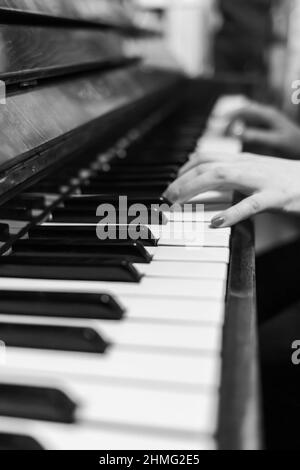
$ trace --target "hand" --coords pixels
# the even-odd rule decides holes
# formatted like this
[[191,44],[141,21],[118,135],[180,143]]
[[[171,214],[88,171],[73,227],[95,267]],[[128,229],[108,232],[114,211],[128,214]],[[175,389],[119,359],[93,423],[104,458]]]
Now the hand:
[[300,159],[300,128],[280,112],[274,108],[249,101],[248,105],[234,112],[230,113],[230,119],[231,123],[228,130],[229,135],[234,128],[234,123],[242,121],[245,125],[245,128],[239,136],[244,143],[265,145],[275,150],[288,154],[290,158]]
[[259,156],[251,154],[243,154],[239,155],[233,155],[225,161],[218,156],[209,155],[203,162],[191,168],[186,168],[175,182],[171,184],[164,196],[174,203],[183,203],[200,194],[212,190],[237,190],[248,197],[241,202],[220,214],[212,220],[212,227],[217,228],[229,227],[256,214],[267,211],[280,211],[288,213],[300,214],[300,162],[270,157]]

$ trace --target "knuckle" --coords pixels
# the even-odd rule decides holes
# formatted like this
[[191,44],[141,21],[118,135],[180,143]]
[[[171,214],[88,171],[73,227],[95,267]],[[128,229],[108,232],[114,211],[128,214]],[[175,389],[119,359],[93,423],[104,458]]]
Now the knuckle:
[[228,170],[226,167],[222,166],[219,166],[215,168],[213,172],[216,179],[220,181],[225,181],[228,177]]
[[215,175],[216,179],[222,182],[238,182],[241,176],[241,172],[239,168],[237,168],[237,163],[233,166],[219,167],[215,169]]
[[248,199],[250,200],[245,200],[244,203],[241,203],[231,208],[231,218],[235,221],[243,220],[244,219],[261,211],[261,205],[257,199]]
[[250,210],[255,213],[260,211],[261,207],[261,205],[259,201],[256,199],[254,198],[248,201],[248,202]]
[[201,165],[197,165],[195,168],[195,170],[196,176],[200,176],[203,172],[202,167]]
[[233,219],[238,220],[242,217],[242,211],[240,207],[241,206],[236,206],[232,208],[232,212],[231,215]]

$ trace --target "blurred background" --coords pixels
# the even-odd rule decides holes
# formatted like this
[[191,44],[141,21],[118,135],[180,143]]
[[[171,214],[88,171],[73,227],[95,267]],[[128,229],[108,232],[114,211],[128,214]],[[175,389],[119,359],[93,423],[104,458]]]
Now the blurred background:
[[143,49],[148,51],[149,59],[160,57],[162,63],[170,64],[173,60],[191,76],[232,76],[254,81],[261,85],[258,92],[272,94],[272,101],[291,114],[295,113],[295,107],[291,106],[291,83],[300,76],[300,24],[300,1],[294,0],[123,0],[132,19],[145,27],[154,28],[162,34],[161,38],[142,44]]

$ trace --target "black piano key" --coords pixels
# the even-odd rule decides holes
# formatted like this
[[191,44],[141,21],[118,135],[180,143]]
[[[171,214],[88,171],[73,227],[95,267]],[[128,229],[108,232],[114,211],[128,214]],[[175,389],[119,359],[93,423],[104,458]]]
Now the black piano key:
[[49,193],[54,192],[54,193],[58,191],[60,186],[60,183],[44,181],[43,181],[35,184],[34,186],[30,187],[30,191],[33,193],[39,193],[44,192],[46,193],[51,192]]
[[123,183],[121,182],[133,183],[140,182],[149,183],[156,179],[167,183],[172,182],[176,177],[178,173],[174,172],[173,173],[160,171],[154,172],[148,172],[137,174],[129,172],[124,172],[120,170],[120,172],[107,172],[99,171],[92,175],[89,179],[91,182],[98,183],[103,183],[107,182],[114,183]]
[[109,193],[113,193],[123,195],[121,196],[133,197],[141,195],[142,192],[145,197],[160,198],[162,194],[166,191],[167,187],[158,187],[154,189],[146,188],[143,190],[140,188],[123,189],[121,191],[120,188],[106,187],[98,185],[88,184],[90,185],[81,185],[80,190],[82,195],[101,195]]
[[[85,240],[94,241],[95,243],[99,243],[99,239],[97,235],[97,227],[94,225],[87,226],[81,225],[72,225],[74,226],[49,224],[47,225],[37,226],[29,230],[28,235],[30,240],[51,240],[55,239],[58,244],[63,240]],[[109,237],[110,233],[108,231],[106,240],[101,240],[102,244],[106,242],[110,244],[113,243],[119,243],[120,241],[127,242],[139,241],[145,246],[158,246],[158,240],[152,233],[148,227],[142,226],[138,227],[139,233],[137,239],[133,240],[130,235],[128,226],[118,226],[115,231],[114,226],[111,230],[115,236],[114,240],[112,236]]]
[[4,433],[0,433],[0,451],[40,451],[45,450],[36,440],[29,436],[16,434]]
[[31,194],[22,194],[19,198],[20,203],[25,205],[26,207],[34,209],[44,209],[44,208],[46,204],[46,198],[42,196],[38,196]]
[[157,142],[152,142],[146,149],[147,153],[152,152],[154,153],[159,152],[159,153],[163,152],[169,154],[176,154],[175,162],[179,155],[187,154],[191,152],[195,147],[195,141],[191,141],[190,139],[185,141],[181,139],[178,140],[174,139],[175,140],[173,144],[169,144],[169,143],[162,140]]
[[110,173],[129,172],[133,173],[137,175],[150,173],[155,174],[159,176],[161,172],[170,172],[171,174],[175,173],[177,174],[180,167],[179,165],[175,164],[166,165],[157,163],[146,165],[139,165],[137,161],[136,163],[132,162],[125,163],[119,162],[112,162],[109,172]]
[[0,416],[23,419],[53,422],[69,424],[74,423],[77,406],[66,394],[59,390],[51,388],[9,384],[4,384],[0,383]]
[[18,208],[8,207],[4,206],[0,207],[0,218],[3,219],[22,221],[31,221],[34,216],[33,211],[29,209],[30,210],[27,210],[22,208]]
[[23,194],[3,205],[6,209],[16,209],[23,210],[25,211],[30,209],[41,210],[45,209],[46,201],[44,197],[40,196],[36,196],[28,194],[29,195]]
[[144,211],[144,213],[129,217],[128,212],[121,212],[116,208],[113,215],[106,214],[102,217],[96,215],[96,210],[86,208],[82,210],[75,208],[70,207],[66,208],[57,208],[51,212],[51,222],[73,223],[78,224],[82,223],[91,224],[89,223],[96,224],[101,223],[102,220],[109,224],[130,224],[135,222],[138,216],[139,218],[139,223],[145,225],[167,225],[168,221],[167,217],[161,211],[148,209]]
[[7,347],[22,348],[56,351],[71,352],[76,352],[94,354],[104,354],[109,346],[109,343],[102,338],[95,330],[89,328],[62,326],[40,325],[8,323],[0,322],[0,334],[1,340],[5,343]]
[[46,317],[69,318],[112,320],[121,320],[125,313],[124,308],[119,304],[115,298],[108,294],[104,293],[95,294],[91,293],[46,292],[40,291],[2,291],[0,293],[0,312],[5,315],[36,316]]
[[91,257],[83,257],[79,259],[74,259],[68,258],[64,259],[51,257],[5,256],[0,257],[0,276],[5,277],[32,279],[80,280],[85,281],[102,281],[138,283],[142,277],[140,273],[131,264],[126,261],[108,260],[98,260]]
[[175,164],[182,165],[188,160],[189,154],[188,152],[182,152],[177,154],[176,152],[152,151],[150,150],[145,152],[138,152],[138,154],[128,155],[126,162],[131,160],[135,162],[138,161],[139,165],[147,165],[151,164],[152,165],[156,163],[158,165],[165,164],[170,165]]
[[66,179],[67,180],[63,183],[59,183],[55,181],[43,182],[39,183],[29,189],[34,193],[55,194],[60,193],[64,190],[68,190],[70,186],[68,180]]
[[84,189],[87,188],[98,191],[105,192],[116,192],[120,194],[127,194],[139,192],[144,191],[149,191],[156,192],[162,194],[167,188],[172,181],[162,181],[154,180],[149,182],[136,182],[132,183],[122,182],[117,183],[111,182],[95,182],[93,181],[84,183],[79,187]]
[[126,164],[127,162],[130,168],[130,165],[134,165],[138,162],[139,166],[142,167],[146,168],[153,167],[161,167],[161,164],[168,165],[172,165],[176,164],[179,169],[182,166],[187,162],[188,158],[189,155],[185,156],[180,159],[176,160],[171,156],[165,155],[163,159],[161,155],[159,155],[155,159],[151,154],[150,156],[146,154],[141,159],[134,156],[128,157],[128,159],[126,159]]
[[8,240],[10,236],[10,229],[9,224],[1,223],[0,224],[0,241],[2,241],[4,242]]
[[152,258],[143,245],[138,242],[127,243],[122,242],[107,244],[109,243],[102,244],[100,240],[98,243],[89,242],[84,240],[66,240],[59,243],[54,240],[37,241],[28,239],[30,240],[21,240],[15,243],[12,248],[12,255],[16,254],[23,256],[43,256],[66,257],[79,258],[83,256],[90,256],[94,258],[109,259],[124,259],[131,263],[150,263]]
[[159,240],[153,234],[150,228],[144,225],[136,224],[124,224],[120,225],[112,224],[105,224],[97,224],[97,236],[99,240],[124,240],[139,241],[146,246],[157,246]]
[[[96,210],[100,204],[110,204],[116,207],[118,206],[120,199],[120,195],[109,193],[111,194],[93,195],[82,195],[74,196],[67,198],[64,202],[65,208],[73,208],[77,210],[84,209],[84,210],[91,209]],[[166,198],[160,197],[155,197],[140,195],[129,197],[127,199],[127,205],[130,206],[137,204],[142,204],[149,208],[152,206],[166,206],[170,207],[173,205]]]
[[151,168],[147,169],[143,168],[139,169],[139,171],[134,171],[130,168],[122,167],[111,167],[110,169],[104,170],[98,165],[93,170],[93,176],[96,177],[103,178],[107,177],[110,179],[114,179],[124,181],[128,180],[131,181],[141,180],[160,179],[172,179],[176,178],[178,172],[178,168],[174,169],[166,170],[164,168],[156,167],[152,169]]

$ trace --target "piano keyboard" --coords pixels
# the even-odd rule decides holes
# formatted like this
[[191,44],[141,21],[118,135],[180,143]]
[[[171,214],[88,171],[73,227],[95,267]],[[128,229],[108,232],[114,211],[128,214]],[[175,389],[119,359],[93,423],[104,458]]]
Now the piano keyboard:
[[[0,338],[6,345],[6,354],[1,364],[0,401],[0,447],[59,449],[214,449],[218,447],[217,434],[221,379],[222,343],[231,233],[230,229],[213,230],[210,226],[210,219],[231,202],[232,194],[211,193],[200,195],[192,201],[193,206],[204,203],[204,211],[185,213],[183,218],[176,212],[160,212],[155,224],[141,226],[139,240],[129,240],[127,225],[110,222],[109,228],[117,234],[117,239],[102,241],[96,238],[97,217],[96,210],[100,202],[115,203],[118,195],[127,195],[130,202],[164,202],[161,195],[196,148],[207,147],[218,152],[223,145],[217,139],[204,135],[200,138],[199,115],[170,117],[168,122],[157,125],[141,138],[141,129],[133,130],[109,152],[99,157],[86,168],[70,168],[37,184],[27,193],[0,210],[4,235],[3,250],[7,249],[7,222],[11,234],[20,232],[21,238],[15,239],[10,248],[0,260],[0,284],[1,292]],[[47,213],[54,201],[58,201],[54,208]]]

